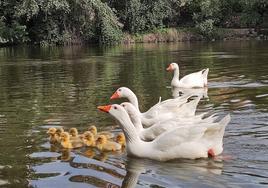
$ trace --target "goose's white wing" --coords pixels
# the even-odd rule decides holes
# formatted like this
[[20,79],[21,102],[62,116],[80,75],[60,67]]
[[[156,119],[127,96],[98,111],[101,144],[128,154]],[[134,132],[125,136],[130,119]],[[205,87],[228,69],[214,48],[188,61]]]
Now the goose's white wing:
[[184,118],[179,117],[175,118],[171,118],[167,120],[161,120],[158,122],[152,125],[151,127],[144,129],[143,133],[144,137],[142,137],[146,140],[152,140],[157,136],[164,133],[164,132],[168,131],[177,127],[185,126],[202,125],[209,123],[213,123],[214,119],[215,119],[213,114],[212,116],[207,117],[209,118],[202,119],[198,117]]
[[202,70],[194,73],[192,73],[187,75],[180,79],[180,83],[191,86],[191,85],[195,86],[199,86],[199,85],[203,87],[204,83],[203,75],[202,74]]
[[192,96],[190,95],[188,95],[188,96],[176,98],[177,99],[169,99],[158,103],[151,107],[145,114],[145,115],[147,118],[151,118],[156,116],[162,113],[167,113],[173,109],[175,108],[179,108],[182,105],[186,103],[187,103],[188,98]]
[[197,108],[197,106],[201,98],[201,96],[199,96],[197,97],[191,101],[180,106],[182,107],[175,109],[177,112],[179,117],[180,116],[185,116],[183,117],[190,116],[194,116]]
[[197,141],[195,140],[201,139],[207,129],[207,128],[200,126],[185,126],[181,127],[178,127],[176,128],[166,132],[157,137],[153,142],[152,140],[153,146],[155,149],[163,151],[170,149],[170,147],[178,146],[183,143],[193,141]]
[[198,124],[188,125],[175,128],[165,132],[158,136],[153,142],[154,147],[156,147],[156,149],[164,151],[171,148],[172,147],[180,145],[182,143],[201,140],[201,138],[205,136],[206,137],[210,139],[212,140],[210,141],[217,140],[222,141],[222,139],[224,132],[225,128],[229,122],[230,120],[230,115],[226,115],[226,116],[216,123],[208,123],[200,121],[200,123]]
[[[163,122],[157,123],[150,127],[146,129],[142,132],[142,136],[144,140],[149,141],[154,139],[158,136],[166,132],[167,131],[171,130],[179,126],[178,123],[179,122],[173,121],[165,121],[167,122]],[[182,126],[183,126],[183,124],[179,124]]]

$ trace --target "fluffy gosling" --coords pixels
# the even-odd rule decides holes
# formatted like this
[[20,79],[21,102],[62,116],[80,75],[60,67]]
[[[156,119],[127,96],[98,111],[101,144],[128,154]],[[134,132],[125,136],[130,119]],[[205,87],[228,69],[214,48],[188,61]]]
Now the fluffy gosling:
[[96,145],[99,150],[104,151],[114,151],[121,150],[121,145],[115,142],[111,141],[109,141],[105,135],[100,135],[96,140]]
[[120,147],[124,148],[126,145],[126,140],[124,135],[122,132],[120,133],[116,136],[115,141],[116,142],[122,146]]
[[95,138],[93,134],[89,131],[85,131],[87,132],[84,132],[83,137],[83,141],[86,146],[90,146],[95,147]]
[[52,144],[58,143],[59,139],[58,135],[56,133],[57,129],[53,127],[52,127],[48,129],[47,134],[49,134],[50,138],[49,136],[49,142]]
[[70,136],[68,132],[64,132],[60,134],[62,135],[60,137],[61,141],[61,144],[63,148],[67,148],[71,149],[72,148],[77,148],[82,147],[84,146],[84,142],[83,144],[82,140],[72,140],[71,141]]
[[104,131],[98,132],[96,126],[93,125],[89,127],[88,131],[92,132],[95,137],[97,137],[101,135],[105,135],[108,139],[110,139],[114,137],[114,134],[110,132],[106,131]]

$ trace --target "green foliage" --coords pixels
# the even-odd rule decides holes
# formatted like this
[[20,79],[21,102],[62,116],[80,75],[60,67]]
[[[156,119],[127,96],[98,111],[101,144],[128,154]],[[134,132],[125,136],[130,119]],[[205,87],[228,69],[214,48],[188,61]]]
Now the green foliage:
[[215,24],[217,24],[220,20],[220,5],[219,0],[203,0],[196,2],[196,5],[195,5],[199,11],[196,11],[193,15],[193,19],[195,23],[195,25],[199,32],[201,34],[205,37],[209,39],[213,37],[215,30]]
[[106,5],[108,4],[103,3],[99,0],[94,1],[94,0],[92,2],[92,4],[96,11],[97,15],[98,28],[97,28],[99,32],[99,42],[102,43],[118,43],[120,40],[122,36],[122,32],[120,26],[120,22],[119,24],[118,19],[115,15],[111,8]]
[[268,0],[153,0],[70,0],[0,0],[0,43],[23,43],[27,42],[44,45],[59,44],[74,44],[98,42],[99,43],[117,43],[121,41],[123,31],[124,32],[135,34],[138,36],[145,33],[163,30],[170,27],[194,27],[200,34],[209,39],[214,38],[217,33],[217,28],[224,27],[252,27],[259,28],[267,24],[268,10]]
[[20,24],[16,22],[14,22],[9,25],[5,25],[3,21],[1,19],[0,22],[0,38],[3,43],[23,43],[28,41],[27,33],[26,30],[26,26]]
[[125,25],[125,29],[131,33],[138,33],[146,31],[150,31],[156,28],[163,27],[164,25],[164,21],[168,19],[172,20],[172,16],[177,14],[173,14],[176,7],[180,7],[178,1],[172,0],[158,0],[154,1],[144,0],[145,1],[139,0],[129,0],[131,1],[126,1],[126,10],[123,16],[122,17],[124,21],[123,22]]
[[140,0],[131,0],[127,2],[126,3],[126,11],[125,16],[126,14],[125,20],[126,18],[125,23],[126,29],[130,31],[132,33],[136,33],[144,31],[146,26],[146,18],[143,14],[145,11],[145,6],[143,6]]
[[267,13],[268,13],[268,1],[266,0],[243,0],[242,3],[243,11],[241,15],[241,21],[245,26],[250,27],[254,27],[258,26],[264,22],[264,14]]
[[1,24],[5,26],[0,27],[0,38],[7,39],[9,43],[24,42],[29,38],[31,42],[43,45],[58,44],[67,44],[97,41],[104,43],[112,43],[120,41],[122,33],[118,19],[111,8],[105,3],[101,2],[101,0],[83,0],[79,1],[67,0],[49,0],[45,1],[35,0],[27,0],[15,1],[3,0],[1,3],[2,7],[0,9],[0,17],[3,17]]
[[212,39],[215,29],[214,24],[214,20],[212,19],[206,19],[206,20],[200,23],[197,23],[196,28],[197,26],[198,31],[204,36],[210,39],[211,37]]

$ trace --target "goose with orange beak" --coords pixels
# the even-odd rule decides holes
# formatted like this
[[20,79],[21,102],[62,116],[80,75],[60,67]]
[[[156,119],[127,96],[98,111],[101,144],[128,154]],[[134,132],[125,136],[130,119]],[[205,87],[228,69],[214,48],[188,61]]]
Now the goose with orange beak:
[[127,98],[131,104],[135,106],[139,113],[142,123],[145,127],[149,127],[156,123],[160,121],[165,121],[173,118],[179,116],[189,116],[189,114],[194,115],[195,113],[196,108],[197,104],[193,103],[189,104],[188,108],[181,108],[183,105],[187,103],[189,98],[193,96],[191,95],[187,95],[174,99],[170,99],[162,101],[160,101],[149,109],[148,111],[142,113],[140,112],[138,100],[136,96],[133,91],[126,87],[119,87],[111,97],[110,99],[125,98]]
[[116,99],[121,98],[120,94],[120,90],[119,90],[115,92],[114,93],[110,98],[111,99]]
[[170,72],[174,71],[173,80],[172,78],[171,85],[172,87],[189,88],[200,88],[207,87],[207,78],[209,70],[208,68],[200,71],[189,74],[180,79],[179,78],[179,65],[176,63],[170,63],[166,70]]
[[97,108],[101,111],[108,113],[109,113],[110,109],[111,109],[112,105],[107,105],[105,106],[98,106]]
[[114,105],[100,106],[99,105],[98,109],[108,113],[119,122],[119,124],[123,131],[126,139],[126,150],[128,155],[143,158],[147,158],[160,161],[165,161],[180,158],[194,159],[201,158],[213,157],[222,153],[223,149],[223,137],[225,129],[230,120],[230,115],[225,116],[222,120],[215,124],[206,123],[201,126],[192,125],[194,126],[181,126],[165,132],[152,141],[146,142],[140,139],[140,138],[125,109],[121,106],[117,104],[112,104]]

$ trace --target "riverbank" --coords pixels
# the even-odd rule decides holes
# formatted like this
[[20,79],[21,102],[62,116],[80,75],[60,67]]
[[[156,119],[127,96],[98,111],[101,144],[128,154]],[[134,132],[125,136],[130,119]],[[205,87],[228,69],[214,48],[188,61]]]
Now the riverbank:
[[258,40],[268,40],[268,29],[262,29],[258,32],[254,31],[254,29],[252,28],[238,29],[232,29],[220,28],[216,29],[212,37],[208,38],[200,34],[193,28],[178,28],[180,29],[173,28],[169,28],[167,29],[163,29],[150,33],[132,35],[128,34],[125,34],[123,38],[122,43],[150,43],[173,42],[196,41],[200,41],[231,40],[249,40],[253,39]]
[[[195,28],[162,28],[164,29],[159,29],[149,33],[140,34],[136,34],[132,35],[124,32],[121,42],[123,44],[146,43],[164,43],[175,42],[208,41],[212,41],[221,40],[225,41],[230,40],[268,40],[268,29],[261,29],[257,32],[252,28],[234,29],[218,28],[214,31],[213,35],[209,38],[205,36],[200,34]],[[12,46],[16,45],[0,38],[0,47]],[[84,41],[77,42],[76,37],[74,41],[71,40],[67,43],[61,45],[82,45]],[[58,45],[56,44],[46,44],[49,45]],[[88,44],[87,42],[83,44]]]

